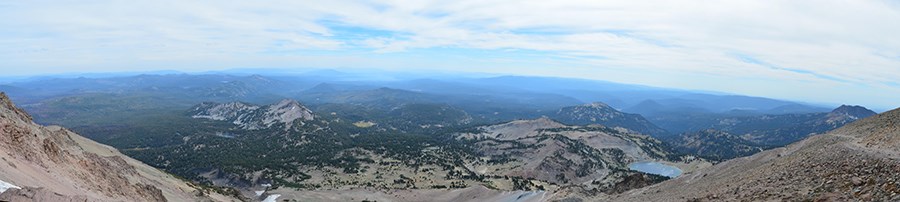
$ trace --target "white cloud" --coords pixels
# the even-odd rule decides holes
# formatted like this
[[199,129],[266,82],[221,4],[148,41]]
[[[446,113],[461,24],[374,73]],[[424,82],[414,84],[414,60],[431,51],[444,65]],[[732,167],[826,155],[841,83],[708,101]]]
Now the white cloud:
[[[577,71],[616,73],[611,71],[629,71],[660,79],[594,77],[619,81],[772,95],[799,99],[814,95],[793,96],[795,92],[817,90],[803,87],[807,84],[841,87],[868,92],[900,92],[895,80],[900,77],[900,37],[894,37],[900,30],[900,5],[891,1],[800,0],[796,1],[762,0],[711,1],[662,0],[658,1],[539,0],[375,1],[274,1],[258,2],[186,1],[36,1],[0,3],[0,60],[7,61],[0,69],[15,69],[25,65],[35,72],[57,72],[72,68],[103,70],[125,66],[152,68],[147,65],[201,69],[260,64],[287,66],[298,63],[391,68],[406,66],[422,68],[430,62],[435,69],[450,69],[445,64],[458,64],[436,59],[405,63],[392,57],[443,48],[471,50],[451,53],[474,62],[489,62],[474,65],[512,73],[543,74],[549,71],[533,67],[510,70],[524,61]],[[493,58],[482,51],[499,52],[512,51],[538,51],[541,58]],[[791,86],[779,94],[744,87],[775,81]],[[729,85],[711,86],[706,84],[723,78],[739,78],[743,86]],[[311,51],[326,51],[329,55],[302,55]],[[688,78],[664,78],[674,72]],[[840,96],[826,96],[829,101],[842,101]],[[740,57],[751,57],[757,64]]]

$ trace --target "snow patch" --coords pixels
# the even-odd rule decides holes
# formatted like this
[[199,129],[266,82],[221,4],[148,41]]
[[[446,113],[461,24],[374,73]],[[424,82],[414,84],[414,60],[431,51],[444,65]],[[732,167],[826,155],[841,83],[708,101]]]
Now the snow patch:
[[2,193],[11,188],[20,189],[22,188],[17,186],[16,186],[10,183],[8,183],[4,181],[0,180],[0,193]]

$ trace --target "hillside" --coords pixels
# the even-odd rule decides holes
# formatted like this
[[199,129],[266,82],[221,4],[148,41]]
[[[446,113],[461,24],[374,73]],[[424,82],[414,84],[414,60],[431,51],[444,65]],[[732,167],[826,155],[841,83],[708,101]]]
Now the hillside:
[[0,194],[0,201],[50,201],[61,200],[84,201],[198,201],[211,200],[222,201],[231,199],[212,193],[213,197],[203,196],[205,192],[192,185],[177,178],[119,153],[116,149],[87,139],[64,128],[53,126],[46,127],[33,123],[31,116],[15,106],[4,93],[0,93],[0,126],[2,133],[0,137],[0,159],[5,162],[0,164],[0,180],[24,189],[10,189]]
[[705,125],[696,131],[685,132],[680,135],[662,138],[667,143],[677,151],[684,153],[697,155],[715,160],[723,160],[750,155],[762,150],[782,146],[799,141],[812,135],[824,133],[860,119],[872,116],[877,113],[863,107],[844,105],[826,113],[792,114],[730,117],[713,118],[705,121]]
[[640,115],[636,114],[623,113],[601,102],[596,102],[589,104],[576,106],[564,107],[551,116],[555,119],[565,124],[574,125],[583,125],[598,124],[610,127],[621,127],[648,135],[663,136],[667,134],[667,132],[653,124]]
[[716,201],[768,201],[772,200],[799,201],[900,201],[900,175],[895,171],[900,170],[900,108],[871,117],[857,121],[823,135],[813,136],[802,141],[784,147],[766,151],[744,158],[733,159],[660,184],[628,192],[612,200],[618,201]]

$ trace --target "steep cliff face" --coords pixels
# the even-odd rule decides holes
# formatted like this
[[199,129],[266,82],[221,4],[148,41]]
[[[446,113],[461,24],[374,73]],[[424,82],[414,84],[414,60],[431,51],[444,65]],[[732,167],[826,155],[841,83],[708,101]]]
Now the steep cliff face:
[[230,199],[220,195],[206,196],[199,190],[169,174],[163,172],[123,155],[113,148],[87,139],[64,128],[53,126],[46,127],[34,123],[29,115],[14,105],[4,93],[0,93],[0,162],[0,180],[23,189],[12,188],[0,194],[0,200],[19,201],[63,201],[67,200],[78,201],[199,201],[210,200],[227,201]]

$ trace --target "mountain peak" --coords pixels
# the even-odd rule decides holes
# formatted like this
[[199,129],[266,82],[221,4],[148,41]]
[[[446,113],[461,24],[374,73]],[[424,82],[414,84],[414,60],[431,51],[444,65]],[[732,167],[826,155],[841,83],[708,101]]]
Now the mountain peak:
[[834,110],[830,113],[837,113],[850,115],[860,117],[858,118],[863,118],[875,115],[877,113],[866,108],[862,106],[854,105],[842,105]]
[[830,123],[848,123],[856,120],[865,118],[876,115],[877,113],[866,108],[861,106],[849,105],[842,105],[831,112],[827,114],[825,122]]
[[284,99],[276,103],[267,107],[266,115],[263,120],[263,122],[267,127],[272,125],[276,123],[284,123],[286,128],[289,129],[291,128],[291,123],[298,119],[305,121],[313,120],[314,117],[312,111],[307,108],[299,103],[298,101],[290,99]]

